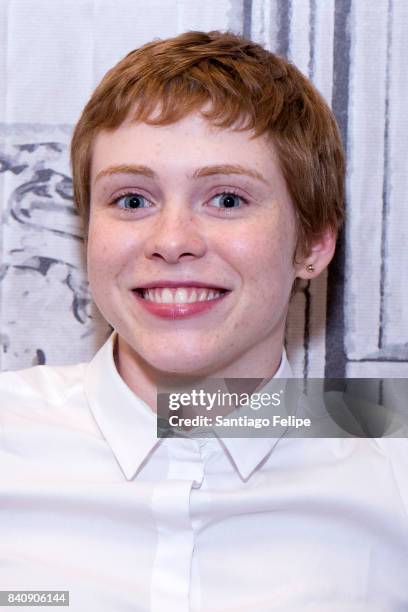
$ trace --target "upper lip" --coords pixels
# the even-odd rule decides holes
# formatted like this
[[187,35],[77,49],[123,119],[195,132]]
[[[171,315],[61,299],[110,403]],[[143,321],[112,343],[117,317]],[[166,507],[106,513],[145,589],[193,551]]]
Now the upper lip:
[[137,289],[162,288],[167,287],[171,288],[184,287],[197,287],[214,289],[221,290],[228,290],[227,288],[211,283],[195,280],[181,281],[183,280],[157,280],[152,282],[141,285],[135,288]]

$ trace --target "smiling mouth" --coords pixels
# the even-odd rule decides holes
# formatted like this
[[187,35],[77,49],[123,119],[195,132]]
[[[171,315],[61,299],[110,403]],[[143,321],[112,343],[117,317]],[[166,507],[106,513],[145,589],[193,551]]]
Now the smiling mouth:
[[215,300],[229,292],[228,290],[222,289],[216,289],[201,287],[156,287],[146,289],[142,288],[134,290],[145,300],[159,304],[190,304],[199,302],[203,302]]

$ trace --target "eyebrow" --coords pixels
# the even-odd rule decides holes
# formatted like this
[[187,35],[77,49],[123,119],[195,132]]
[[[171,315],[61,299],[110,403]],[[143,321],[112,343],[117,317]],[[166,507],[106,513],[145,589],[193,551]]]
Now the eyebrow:
[[105,176],[110,176],[120,174],[124,174],[141,175],[146,176],[150,178],[157,178],[156,173],[150,168],[146,166],[142,165],[122,165],[110,166],[104,169],[98,173],[95,179],[95,183]]
[[211,165],[200,168],[196,170],[193,174],[193,178],[205,177],[219,174],[230,175],[236,174],[245,175],[259,180],[263,182],[267,183],[267,180],[257,171],[253,169],[242,166],[238,164],[225,164],[223,165]]
[[[198,178],[207,177],[215,175],[245,175],[265,183],[269,184],[267,180],[256,170],[236,164],[229,164],[215,165],[205,166],[193,171],[192,178]],[[95,179],[95,183],[103,177],[121,174],[140,175],[155,179],[159,177],[150,167],[142,165],[122,165],[109,166],[98,173]]]

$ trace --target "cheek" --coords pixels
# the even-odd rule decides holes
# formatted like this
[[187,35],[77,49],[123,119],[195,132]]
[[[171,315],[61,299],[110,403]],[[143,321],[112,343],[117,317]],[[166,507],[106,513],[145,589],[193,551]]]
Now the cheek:
[[126,250],[124,242],[120,238],[120,233],[113,228],[110,224],[95,222],[90,224],[88,237],[87,254],[87,262],[88,276],[92,291],[94,291],[109,280],[120,268],[126,260]]
[[116,222],[110,218],[106,218],[102,215],[96,215],[90,221],[88,237],[88,246],[87,251],[89,259],[93,262],[103,261],[107,263],[112,262],[112,264],[120,260],[125,253],[130,250],[131,246],[135,244],[133,232],[129,231],[125,223],[121,224]]
[[293,254],[295,247],[295,232],[290,220],[279,216],[275,218],[270,216],[260,219],[250,227],[246,227],[231,234],[230,239],[224,240],[225,252],[245,282],[257,287],[257,291],[265,296],[270,293],[271,289],[291,287],[295,273],[293,262]]

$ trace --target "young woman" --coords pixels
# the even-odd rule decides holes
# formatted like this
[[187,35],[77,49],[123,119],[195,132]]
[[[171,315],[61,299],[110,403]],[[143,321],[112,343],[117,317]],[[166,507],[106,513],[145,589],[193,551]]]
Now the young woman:
[[155,41],[130,53],[105,76],[82,113],[72,139],[72,162],[75,199],[85,227],[89,279],[95,303],[115,331],[90,363],[61,368],[46,366],[0,375],[2,427],[0,493],[1,513],[1,589],[70,590],[70,608],[76,611],[276,611],[401,610],[408,604],[408,589],[404,570],[408,538],[401,447],[366,439],[239,438],[157,439],[155,411],[158,387],[181,376],[278,379],[291,376],[283,345],[288,302],[298,279],[313,279],[329,264],[334,252],[336,236],[343,219],[344,155],[334,117],[317,91],[293,65],[245,39],[227,32],[189,32],[168,40]]

